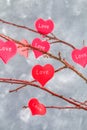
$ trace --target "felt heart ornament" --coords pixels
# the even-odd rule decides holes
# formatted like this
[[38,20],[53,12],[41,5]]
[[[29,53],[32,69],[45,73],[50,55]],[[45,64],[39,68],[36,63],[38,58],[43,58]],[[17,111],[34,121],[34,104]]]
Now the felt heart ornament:
[[85,67],[87,63],[87,47],[83,47],[81,50],[77,49],[74,49],[72,52],[72,57],[73,61],[79,64],[83,67]]
[[34,66],[32,70],[32,75],[35,80],[36,80],[43,86],[53,77],[54,73],[54,69],[52,65],[48,64],[44,65],[46,66],[36,65]]
[[21,44],[22,42],[25,46],[20,45],[17,44],[17,51],[18,53],[26,58],[28,58],[28,51],[29,51],[27,47],[26,46],[27,44],[28,46],[28,42],[24,39],[22,41],[21,39]]
[[15,55],[16,55],[17,49],[15,42],[11,41],[7,41],[5,42],[1,40],[0,41],[0,57],[3,61],[5,64]]
[[38,99],[34,98],[32,98],[28,103],[28,107],[30,108],[32,115],[45,115],[46,114],[46,110],[45,106],[38,101]]
[[45,35],[46,34],[48,34],[52,32],[54,28],[54,23],[51,19],[45,20],[44,20],[40,18],[36,20],[35,25],[36,28],[38,32]]
[[[46,41],[43,41],[38,38],[35,38],[32,43],[32,46],[39,49],[40,50],[44,51],[44,52],[48,52],[50,48],[50,44]],[[37,58],[42,55],[43,55],[43,52],[37,50],[33,49],[33,50],[35,57],[36,58]]]

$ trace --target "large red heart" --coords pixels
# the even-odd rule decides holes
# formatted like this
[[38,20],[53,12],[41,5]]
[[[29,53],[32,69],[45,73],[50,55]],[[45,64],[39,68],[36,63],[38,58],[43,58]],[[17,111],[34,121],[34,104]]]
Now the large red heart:
[[17,50],[16,44],[12,41],[8,41],[4,42],[5,41],[0,40],[0,58],[4,61],[2,62],[6,63],[16,54]]
[[43,86],[53,77],[54,73],[54,69],[52,65],[48,64],[44,65],[46,66],[37,65],[33,67],[32,71],[32,75],[35,80],[36,80]]
[[44,105],[39,102],[36,98],[32,98],[28,103],[28,107],[29,107],[32,113],[32,115],[45,115],[46,113],[46,109]]
[[52,20],[51,19],[47,20],[44,20],[40,18],[36,20],[35,25],[36,28],[39,33],[44,34],[48,34],[52,32],[54,28],[54,24]]
[[83,48],[81,50],[77,49],[74,49],[72,52],[72,58],[74,61],[75,62],[79,64],[84,67],[86,66],[87,62],[87,47],[85,47]]
[[[50,48],[50,44],[46,41],[42,41],[38,38],[35,38],[32,43],[32,46],[37,48],[45,52],[48,52]],[[33,49],[33,51],[35,55],[36,59],[37,58],[42,55],[43,55],[43,53],[37,50]]]

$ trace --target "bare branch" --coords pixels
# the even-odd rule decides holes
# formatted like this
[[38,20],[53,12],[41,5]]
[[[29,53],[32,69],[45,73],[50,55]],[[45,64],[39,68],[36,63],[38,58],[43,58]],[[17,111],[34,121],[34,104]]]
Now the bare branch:
[[[58,38],[52,33],[50,34],[53,36],[43,35],[49,39],[47,40],[52,40],[53,39],[55,41],[51,42],[51,44],[60,42],[72,48],[73,49],[75,49],[75,47],[69,43],[59,39],[60,38]],[[6,20],[0,19],[0,22],[13,26],[20,28],[25,29],[34,33],[36,33],[41,35],[43,34],[41,34],[37,31],[28,27],[20,25],[18,25],[14,23],[5,21]]]
[[[77,70],[74,68],[76,67],[74,67],[70,64],[64,59],[61,58],[61,59],[50,53],[44,51],[32,46],[33,45],[28,44],[30,45],[28,45],[25,47],[29,47],[29,48],[37,50],[43,53],[44,54],[48,55],[49,57],[58,61],[59,61],[66,66],[68,66],[66,67],[72,70],[72,71],[76,73],[76,74],[87,82],[87,78],[81,73]],[[24,44],[12,38],[6,36],[2,34],[0,34],[0,38],[1,37],[7,40],[11,40],[21,45],[25,46]]]

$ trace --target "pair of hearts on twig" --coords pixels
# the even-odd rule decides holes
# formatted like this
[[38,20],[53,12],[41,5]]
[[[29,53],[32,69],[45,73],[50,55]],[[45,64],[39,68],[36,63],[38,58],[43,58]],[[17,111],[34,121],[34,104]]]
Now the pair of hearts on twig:
[[[40,18],[36,20],[35,25],[36,28],[39,33],[46,35],[52,32],[54,28],[54,24],[52,20],[51,19],[47,20],[44,20]],[[46,41],[42,41],[38,38],[37,38],[33,40],[32,45],[32,46],[37,48],[45,52],[48,52],[50,48],[50,44]],[[40,51],[33,49],[33,51],[35,55],[36,59],[37,58],[42,55],[44,54]]]
[[[26,45],[28,45],[28,42],[25,40],[20,41],[25,45],[25,47],[24,47],[21,45],[16,45],[13,41],[9,41],[3,42],[5,41],[0,40],[0,56],[4,63],[7,63],[15,54],[16,56],[16,52],[17,52],[21,55],[22,55],[27,58],[28,56],[28,47],[27,49]],[[32,46],[41,50],[45,52],[48,52],[50,48],[50,44],[46,41],[42,41],[38,38],[37,38],[33,40],[32,45]],[[37,58],[42,55],[43,55],[43,53],[37,50],[33,49],[33,51],[35,55],[36,59]]]
[[[43,34],[45,34],[43,35],[48,34],[52,32],[54,28],[54,23],[51,19],[47,20],[44,20],[40,18],[38,19],[37,19],[35,23],[35,27],[39,33]],[[32,43],[32,46],[39,49],[40,50],[45,51],[43,52],[48,52],[50,48],[50,46],[49,42],[40,40],[39,38],[35,38]],[[27,58],[28,56],[28,49],[27,51],[26,47],[23,47],[19,45],[18,46],[18,53],[19,53]],[[36,58],[37,58],[42,55],[44,54],[40,51],[33,49],[34,54]],[[29,43],[25,40],[20,41],[23,42],[24,45],[29,45],[26,43]],[[24,52],[24,48],[26,49]]]

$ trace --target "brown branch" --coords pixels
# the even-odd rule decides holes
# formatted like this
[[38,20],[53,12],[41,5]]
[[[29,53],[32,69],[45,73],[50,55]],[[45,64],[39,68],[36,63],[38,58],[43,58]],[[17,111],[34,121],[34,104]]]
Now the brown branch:
[[75,46],[74,46],[71,44],[62,40],[57,40],[50,42],[50,44],[59,43],[63,43],[63,44],[68,46],[72,48],[72,49],[76,49]]
[[64,67],[61,67],[55,70],[55,73],[60,71],[68,67],[66,66],[62,66]]
[[83,109],[81,107],[73,106],[75,107],[67,106],[46,106],[46,108],[55,109]]
[[[54,92],[46,88],[42,87],[41,87],[38,85],[32,82],[27,81],[23,80],[19,80],[11,79],[7,78],[7,80],[5,79],[4,81],[4,77],[2,81],[0,78],[0,82],[9,83],[7,82],[17,84],[23,84],[25,88],[25,84],[27,86],[28,85],[42,90],[52,95],[65,101],[71,104],[81,108],[85,110],[87,110],[87,105],[83,104],[80,102],[80,103],[77,101],[75,99],[75,102],[73,98],[73,101],[71,98],[67,98],[62,95],[58,94],[57,94]],[[10,92],[14,91],[18,92],[16,91],[20,88],[18,88],[14,90],[10,90]],[[21,87],[23,87],[22,85]],[[13,81],[14,81],[14,82],[13,83]],[[20,83],[20,81],[21,81],[21,82]]]
[[[16,92],[21,89],[26,87],[28,85],[25,84],[21,86],[20,86],[15,89],[9,91],[10,93],[15,92]],[[55,73],[60,71],[66,68],[66,66],[62,66],[64,67],[61,67],[56,70],[55,69]],[[36,80],[32,80],[34,81],[31,81],[31,83],[36,82]],[[4,80],[5,83],[5,81],[9,83],[9,81],[5,79],[6,80],[2,79]],[[19,85],[20,84],[23,83],[23,81],[20,83],[20,79],[19,81]],[[11,85],[13,83],[12,81]],[[12,78],[11,80],[13,81]],[[15,79],[14,81],[16,81]],[[0,82],[1,82],[1,81],[0,80]],[[17,82],[18,84],[18,81]]]
[[[28,27],[20,25],[18,25],[14,23],[5,21],[6,20],[0,19],[0,22],[13,26],[16,26],[14,27],[25,29],[34,33],[36,33],[41,35],[43,34],[41,34],[37,31]],[[53,44],[51,43],[61,42],[63,44],[64,44],[72,48],[73,49],[75,49],[75,47],[69,43],[59,39],[52,33],[51,34],[52,36],[47,35],[43,35],[47,38],[49,39],[47,40],[54,40],[54,41],[50,43]]]
[[27,86],[25,83],[24,85],[22,85],[19,87],[13,90],[10,90],[9,93],[16,92],[20,89],[21,89]]
[[[13,26],[18,27],[16,28],[21,28],[32,32],[35,33],[42,35],[42,34],[35,30],[28,27],[22,25],[18,25],[14,23],[5,21],[5,20],[0,19],[0,22]],[[55,39],[52,37],[47,35],[43,35],[46,37],[50,39]]]
[[[48,52],[46,52],[42,50],[38,49],[40,48],[33,47],[31,44],[27,45],[26,46],[26,47],[30,47],[29,48],[37,50],[43,53],[44,54],[48,55],[49,57],[61,62],[63,64],[66,66],[68,66],[66,67],[72,70],[72,71],[76,73],[76,74],[87,82],[87,78],[81,73],[77,70],[74,68],[76,67],[74,67],[70,64],[64,59],[57,57],[54,55]],[[24,44],[12,38],[6,36],[2,34],[0,34],[0,37],[5,38],[3,39],[10,40],[16,42],[16,43],[21,45],[24,46],[25,46]]]
[[61,40],[58,38],[52,33],[50,34],[53,36],[55,41],[50,42],[50,44],[58,43],[62,43],[72,48],[72,49],[76,49],[75,46],[74,46],[71,44],[65,41]]
[[[82,109],[82,108],[75,106],[45,106],[45,108],[50,109],[80,109],[78,110]],[[24,106],[21,108],[27,109],[28,107],[29,106]]]

